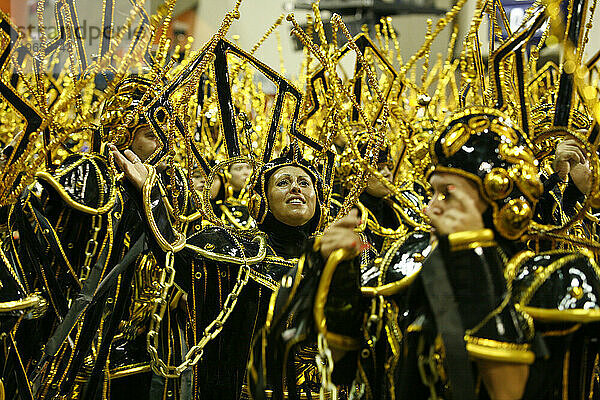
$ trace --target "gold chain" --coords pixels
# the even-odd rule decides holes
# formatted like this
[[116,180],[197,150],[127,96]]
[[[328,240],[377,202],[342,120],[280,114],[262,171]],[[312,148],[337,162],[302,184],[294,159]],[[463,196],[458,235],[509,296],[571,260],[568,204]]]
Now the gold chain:
[[88,241],[86,245],[84,254],[85,258],[80,274],[79,281],[82,283],[88,278],[90,271],[92,260],[97,251],[98,247],[98,243],[97,239],[99,233],[102,228],[102,219],[101,215],[92,215],[92,236]]
[[236,284],[227,297],[221,310],[218,315],[204,330],[203,336],[198,343],[191,348],[185,356],[183,362],[177,366],[166,365],[160,358],[157,351],[158,345],[158,334],[163,315],[167,305],[167,294],[174,281],[175,271],[173,266],[174,258],[173,252],[168,252],[166,256],[165,270],[161,273],[159,284],[161,291],[161,297],[155,300],[149,331],[147,335],[147,349],[151,357],[152,370],[157,374],[166,378],[177,378],[186,370],[194,366],[201,360],[205,346],[219,335],[236,304],[243,287],[248,283],[251,271],[241,245],[235,236],[226,231],[240,249],[244,263],[239,267]]
[[330,378],[333,370],[334,364],[331,351],[328,345],[327,339],[323,333],[319,333],[317,342],[318,346],[318,353],[315,358],[316,358],[317,368],[320,374],[321,380],[320,394],[319,398],[322,399],[328,398],[328,394],[332,400],[337,400],[338,396],[337,389]]

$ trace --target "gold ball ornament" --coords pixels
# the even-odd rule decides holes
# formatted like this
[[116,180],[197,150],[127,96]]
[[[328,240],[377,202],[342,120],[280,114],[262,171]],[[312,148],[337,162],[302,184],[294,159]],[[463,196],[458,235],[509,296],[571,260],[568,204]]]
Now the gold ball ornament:
[[505,169],[501,168],[494,168],[485,176],[483,184],[486,194],[490,199],[494,200],[498,200],[506,197],[512,191],[513,187],[513,182],[508,173]]
[[533,211],[527,202],[522,199],[518,198],[511,200],[500,209],[496,214],[494,218],[496,227],[501,234],[509,239],[516,240],[524,233],[533,217]]

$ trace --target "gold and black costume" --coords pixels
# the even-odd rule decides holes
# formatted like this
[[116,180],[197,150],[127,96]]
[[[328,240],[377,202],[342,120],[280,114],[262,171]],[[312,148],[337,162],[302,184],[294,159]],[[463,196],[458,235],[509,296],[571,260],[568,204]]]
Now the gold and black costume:
[[[430,65],[432,40],[455,19],[465,0],[459,0],[437,23],[429,22],[424,44],[415,55],[404,60],[391,18],[381,18],[371,39],[366,28],[353,37],[339,15],[331,16],[332,35],[328,37],[316,3],[304,31],[292,15],[287,18],[306,53],[297,85],[251,55],[284,19],[280,17],[248,54],[224,37],[240,15],[240,0],[202,50],[191,53],[190,43],[171,52],[168,37],[175,0],[166,0],[152,16],[136,1],[121,29],[104,36],[92,61],[87,58],[74,1],[57,2],[55,18],[61,29],[56,39],[40,34],[41,51],[26,47],[32,40],[1,13],[0,141],[3,145],[0,170],[0,400],[74,399],[286,399],[347,397],[365,399],[484,399],[488,396],[474,359],[529,365],[524,399],[597,398],[600,391],[600,270],[595,262],[599,249],[596,211],[600,205],[599,114],[596,56],[586,64],[582,60],[592,23],[584,20],[588,1],[534,3],[516,31],[510,26],[501,2],[478,2],[461,54],[454,54],[457,33],[451,34],[448,56]],[[435,235],[423,210],[431,192],[424,172],[456,174],[471,181],[488,207],[483,214],[484,229]],[[269,177],[288,165],[308,173],[318,200],[314,216],[303,226],[291,226],[274,217],[269,202]],[[589,166],[591,190],[585,194],[571,180],[562,183],[550,166],[559,140],[574,139]],[[363,220],[355,231],[364,242],[360,252],[335,251],[327,260],[320,255],[320,234],[355,207]],[[128,169],[115,166],[115,153],[131,149],[137,133],[146,131],[156,147],[148,158],[135,154],[147,175],[137,187]],[[254,169],[250,185],[235,194],[228,186],[228,170],[235,163],[247,163]],[[536,68],[540,51],[547,40],[564,44],[561,64]],[[481,53],[479,33],[485,17],[490,29],[488,60]],[[103,27],[113,27],[113,1],[101,1]],[[390,191],[378,198],[365,190],[372,175]],[[206,182],[201,194],[193,190],[192,173],[199,173]],[[349,56],[356,57],[353,74],[339,76]],[[221,193],[211,199],[211,181],[221,179]],[[64,46],[70,54],[63,67],[57,50]],[[134,32],[126,50],[122,44],[127,30]],[[384,176],[378,166],[388,163],[392,175]],[[39,22],[44,22],[44,1],[38,4]],[[548,21],[540,42],[532,39]],[[267,80],[274,92],[261,89]]]
[[[357,260],[336,265],[342,260],[337,253],[324,262],[316,251],[305,255],[302,275],[289,276],[293,283],[281,293],[283,306],[274,319],[285,321],[290,312],[305,310],[304,318],[294,329],[323,334],[331,346],[349,352],[335,366],[332,377],[346,384],[355,379],[356,389],[366,398],[427,398],[432,395],[447,398],[473,398],[485,395],[482,389],[476,394],[468,358],[528,364],[535,378],[530,380],[524,398],[552,398],[565,390],[571,395],[589,392],[595,380],[593,364],[597,355],[595,325],[585,325],[597,321],[599,308],[596,302],[600,280],[599,270],[592,258],[584,254],[558,251],[536,255],[531,251],[519,251],[519,244],[509,240],[520,236],[533,216],[533,209],[542,190],[530,151],[524,150],[522,135],[514,128],[504,124],[502,115],[492,110],[471,109],[456,115],[442,129],[430,146],[436,172],[455,173],[477,182],[490,203],[483,220],[488,228],[480,231],[451,233],[430,245],[429,234],[417,232],[393,245],[383,257],[361,272]],[[274,364],[260,365],[270,373],[278,369],[271,355],[283,351],[275,337],[262,348],[262,357]],[[508,170],[517,171],[514,184],[501,186],[491,184],[493,177]],[[561,378],[539,379],[550,370],[566,371]],[[540,340],[545,334],[551,338],[547,348]],[[534,323],[540,320],[540,333],[535,337]],[[467,128],[476,119],[479,128]],[[463,125],[461,135],[452,136]],[[549,347],[552,359],[545,359]],[[483,162],[490,168],[479,168]],[[319,306],[324,314],[316,313]]]
[[[187,332],[188,347],[192,348],[196,343],[206,343],[202,348],[202,359],[194,367],[193,397],[197,398],[218,399],[237,398],[241,395],[251,342],[264,324],[272,292],[277,288],[282,277],[294,267],[298,257],[304,251],[307,238],[318,227],[321,220],[322,186],[320,175],[306,162],[298,158],[298,154],[291,149],[283,155],[269,162],[259,171],[253,191],[259,198],[267,189],[268,179],[276,170],[284,166],[299,166],[310,174],[319,194],[318,207],[313,217],[305,226],[293,227],[277,220],[270,212],[266,200],[255,200],[255,214],[261,231],[235,232],[226,227],[209,226],[188,236],[185,246],[174,254],[175,283],[187,296],[186,320],[190,323]],[[170,227],[166,226],[167,232],[161,232],[159,225],[153,223],[165,210],[159,204],[149,215],[149,224],[158,228],[154,233],[170,243]],[[209,341],[205,341],[211,332],[218,333]],[[155,246],[155,254],[161,251],[158,241]]]

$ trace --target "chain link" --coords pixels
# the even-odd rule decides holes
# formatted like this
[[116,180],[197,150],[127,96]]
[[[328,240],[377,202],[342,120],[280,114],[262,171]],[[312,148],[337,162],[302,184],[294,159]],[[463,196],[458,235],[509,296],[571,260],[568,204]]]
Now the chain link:
[[166,300],[169,288],[173,285],[175,270],[173,266],[174,258],[173,252],[168,252],[166,256],[165,270],[161,275],[159,284],[161,289],[161,297],[155,300],[149,331],[147,335],[147,349],[151,357],[152,370],[157,374],[165,378],[178,378],[186,370],[194,366],[201,360],[205,346],[219,335],[236,304],[243,287],[248,283],[250,276],[250,269],[242,247],[237,238],[226,230],[224,230],[233,240],[240,250],[244,263],[239,267],[236,284],[226,298],[223,306],[218,315],[204,330],[203,336],[198,343],[191,347],[181,364],[177,366],[167,365],[161,360],[158,354],[158,334],[163,315],[167,305]]
[[331,351],[328,345],[327,339],[323,333],[319,333],[317,341],[318,347],[318,353],[316,357],[317,368],[320,374],[321,380],[320,395],[320,399],[330,398],[333,400],[337,400],[338,396],[337,387],[332,383],[331,376],[334,366],[334,364]]
[[359,383],[355,380],[356,381],[353,381],[349,395],[349,400],[358,400],[362,399],[365,393],[365,384],[363,383]]
[[85,259],[83,265],[81,269],[79,281],[82,283],[88,278],[92,264],[92,260],[96,253],[98,248],[98,235],[102,228],[102,219],[101,215],[93,215],[92,218],[91,237],[86,244],[84,255],[85,255]]

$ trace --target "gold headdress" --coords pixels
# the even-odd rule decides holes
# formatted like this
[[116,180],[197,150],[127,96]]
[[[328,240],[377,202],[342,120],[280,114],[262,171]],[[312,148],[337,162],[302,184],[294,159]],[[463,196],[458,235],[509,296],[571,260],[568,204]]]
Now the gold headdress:
[[[495,228],[504,236],[513,239],[518,238],[527,230],[541,234],[564,232],[579,219],[597,196],[598,186],[598,157],[593,144],[571,128],[586,128],[590,126],[589,111],[597,109],[597,100],[588,94],[597,94],[596,89],[583,81],[582,77],[587,75],[587,68],[578,66],[582,50],[577,50],[585,41],[583,13],[583,3],[573,2],[567,20],[568,29],[555,29],[559,20],[558,3],[549,3],[546,7],[536,4],[527,11],[523,23],[514,33],[507,23],[495,13],[503,14],[502,6],[490,16],[490,53],[486,75],[479,46],[478,29],[487,8],[480,1],[461,58],[462,83],[460,97],[461,106],[469,108],[462,112],[455,112],[438,133],[430,148],[438,170],[461,170],[477,183],[483,196],[493,206]],[[584,150],[591,163],[593,188],[579,213],[561,226],[539,226],[532,221],[533,209],[541,192],[537,176],[539,161],[553,152],[557,139],[565,136],[575,139]],[[566,37],[563,44],[565,59],[559,68],[550,63],[536,72],[537,53],[550,32]],[[534,35],[549,18],[550,22],[541,42],[533,49],[531,59],[526,61],[526,50]],[[486,156],[489,160],[479,160],[481,165],[490,166],[476,171],[471,164],[477,161],[477,154],[490,146],[496,150]],[[482,135],[488,137],[486,144],[475,145],[474,141]],[[469,149],[475,149],[472,155],[455,156]],[[508,165],[498,167],[496,160],[498,158]],[[502,37],[502,26],[508,34],[507,38]],[[496,204],[498,199],[502,199],[502,204]]]
[[[112,143],[120,150],[124,150],[130,146],[136,129],[144,125],[151,125],[144,114],[139,112],[150,104],[151,100],[155,98],[156,92],[153,88],[151,80],[140,77],[131,77],[124,80],[117,88],[115,92],[104,105],[100,118],[100,127],[103,141]],[[167,115],[163,113],[159,119],[159,124],[164,124]],[[145,104],[141,103],[145,100]]]
[[[91,61],[86,54],[82,35],[77,34],[80,30],[75,2],[56,3],[55,16],[59,35],[52,41],[47,37],[43,22],[43,2],[38,2],[39,27],[40,35],[36,53],[30,52],[32,39],[17,30],[6,14],[0,13],[1,25],[0,34],[3,38],[1,65],[3,80],[0,84],[1,110],[6,114],[2,119],[10,124],[3,124],[0,137],[5,144],[10,143],[1,166],[0,204],[11,204],[38,171],[55,168],[69,153],[97,151],[97,141],[94,137],[101,107],[105,100],[110,97],[117,86],[140,60],[155,68],[154,58],[147,49],[158,27],[169,13],[174,1],[167,1],[152,18],[145,14],[142,1],[135,4],[120,30],[114,34],[108,30],[102,36],[97,57]],[[113,20],[112,7],[100,7],[103,11],[102,26],[111,26]],[[59,53],[60,49],[68,49],[68,60],[56,79],[52,72],[61,69]],[[127,49],[123,49],[124,38],[128,30],[134,27],[135,20],[139,21]],[[96,85],[103,81],[103,91],[97,90]],[[4,80],[7,76],[11,76],[10,83]]]

